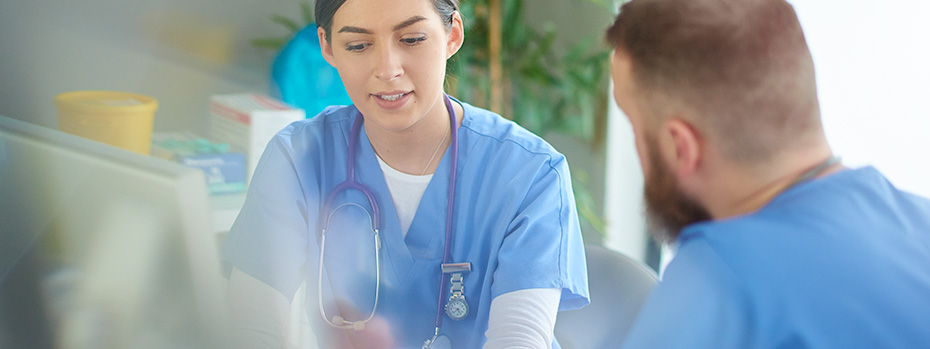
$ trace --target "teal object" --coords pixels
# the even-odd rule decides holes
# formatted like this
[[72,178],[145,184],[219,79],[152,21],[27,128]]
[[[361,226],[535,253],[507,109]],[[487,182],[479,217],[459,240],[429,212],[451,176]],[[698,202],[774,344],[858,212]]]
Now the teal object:
[[230,147],[228,143],[212,143],[206,139],[197,137],[199,138],[185,139],[171,138],[161,141],[153,142],[159,147],[171,152],[177,158],[181,158],[189,156],[216,154],[223,154],[228,153]]
[[326,107],[332,105],[348,105],[352,103],[348,96],[337,70],[327,63],[322,55],[315,22],[310,23],[295,35],[281,51],[275,59],[272,68],[273,89],[272,94],[277,96],[286,103],[292,106],[304,109],[308,117],[315,116]]

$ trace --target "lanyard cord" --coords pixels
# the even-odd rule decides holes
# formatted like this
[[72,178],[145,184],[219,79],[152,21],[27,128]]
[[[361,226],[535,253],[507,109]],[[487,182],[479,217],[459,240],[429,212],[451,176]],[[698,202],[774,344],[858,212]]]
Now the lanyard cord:
[[[458,152],[457,121],[451,101],[447,94],[445,97],[445,103],[450,116],[451,142],[450,146],[451,150],[451,164],[449,184],[445,238],[443,259],[442,264],[450,263],[453,217],[453,209],[457,168]],[[437,299],[437,310],[435,324],[437,333],[442,324],[442,312],[443,306],[442,302],[446,283],[446,278],[444,274],[440,272],[440,282],[439,293]]]
[[354,182],[355,165],[356,151],[358,143],[359,135],[363,122],[363,116],[359,113],[353,123],[350,133],[350,137],[348,149],[346,169],[346,181],[350,181]]
[[841,158],[832,154],[830,157],[804,173],[790,184],[786,189],[786,190],[791,188],[818,175],[829,167],[841,160]]

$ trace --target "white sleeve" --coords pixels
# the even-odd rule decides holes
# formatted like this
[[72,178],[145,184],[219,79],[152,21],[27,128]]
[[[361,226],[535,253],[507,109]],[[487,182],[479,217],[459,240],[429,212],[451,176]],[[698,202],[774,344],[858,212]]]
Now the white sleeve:
[[493,299],[490,308],[488,328],[486,335],[487,340],[484,349],[503,348],[551,348],[553,339],[553,333],[561,295],[561,289],[557,288],[538,289],[526,289],[505,293]]
[[235,268],[234,267],[230,276],[227,289],[231,330],[231,342],[235,348],[272,348],[279,349],[284,347],[285,327],[289,317],[290,303],[284,295],[270,286]]

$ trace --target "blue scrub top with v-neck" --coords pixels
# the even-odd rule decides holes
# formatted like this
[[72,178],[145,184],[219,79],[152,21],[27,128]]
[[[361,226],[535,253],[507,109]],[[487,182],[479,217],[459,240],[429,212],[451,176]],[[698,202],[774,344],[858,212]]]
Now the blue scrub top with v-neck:
[[[556,288],[563,290],[559,310],[580,308],[588,303],[587,277],[583,247],[566,158],[542,139],[494,113],[457,101],[465,110],[458,133],[459,147],[452,249],[452,262],[471,262],[472,270],[464,275],[465,294],[471,310],[466,318],[457,322],[445,317],[442,330],[459,347],[479,347],[484,343],[491,301],[498,295],[523,289]],[[271,139],[252,178],[246,202],[221,248],[227,273],[233,266],[271,286],[291,299],[302,282],[306,281],[306,308],[318,338],[342,333],[329,328],[318,314],[319,219],[321,203],[335,186],[344,181],[350,129],[358,110],[353,106],[329,107],[316,117],[291,124]],[[381,284],[376,316],[386,320],[398,347],[419,347],[433,332],[443,251],[450,170],[450,148],[446,151],[422,198],[406,237],[402,236],[393,203],[375,154],[363,127],[359,139],[355,179],[372,190],[381,209]],[[323,301],[328,316],[338,314],[349,320],[364,319],[373,307],[376,275],[373,241],[368,219],[370,208],[361,193],[350,191],[338,196],[335,206],[350,203],[332,215],[326,235]]]

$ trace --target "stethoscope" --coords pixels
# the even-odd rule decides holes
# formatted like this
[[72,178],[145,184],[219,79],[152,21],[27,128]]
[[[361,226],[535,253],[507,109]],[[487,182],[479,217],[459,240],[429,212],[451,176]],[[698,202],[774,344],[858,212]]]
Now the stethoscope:
[[[355,180],[355,163],[359,136],[364,117],[357,111],[352,127],[348,147],[346,178],[331,191],[324,202],[320,217],[326,217],[321,226],[320,254],[318,278],[318,303],[321,316],[329,325],[340,329],[363,330],[366,323],[373,319],[377,308],[380,289],[380,250],[381,246],[380,235],[380,211],[373,192],[367,187]],[[351,206],[360,208],[369,214],[374,242],[376,274],[375,298],[372,309],[367,318],[359,321],[348,321],[337,315],[331,318],[326,315],[323,305],[323,267],[326,232],[333,214],[339,210]],[[458,154],[457,120],[449,95],[443,95],[450,120],[451,144],[451,163],[445,232],[444,252],[443,257],[434,334],[424,342],[423,347],[430,348],[442,343],[450,344],[447,337],[439,333],[443,319],[442,315],[444,308],[451,318],[459,320],[467,316],[468,307],[464,297],[462,282],[462,273],[470,270],[470,263],[451,263],[451,244],[453,233],[453,212]],[[358,191],[366,197],[371,207],[371,214],[357,203],[344,203],[333,209],[332,205],[339,194],[351,190]],[[452,294],[444,307],[442,303],[446,282],[445,274],[451,274]]]

